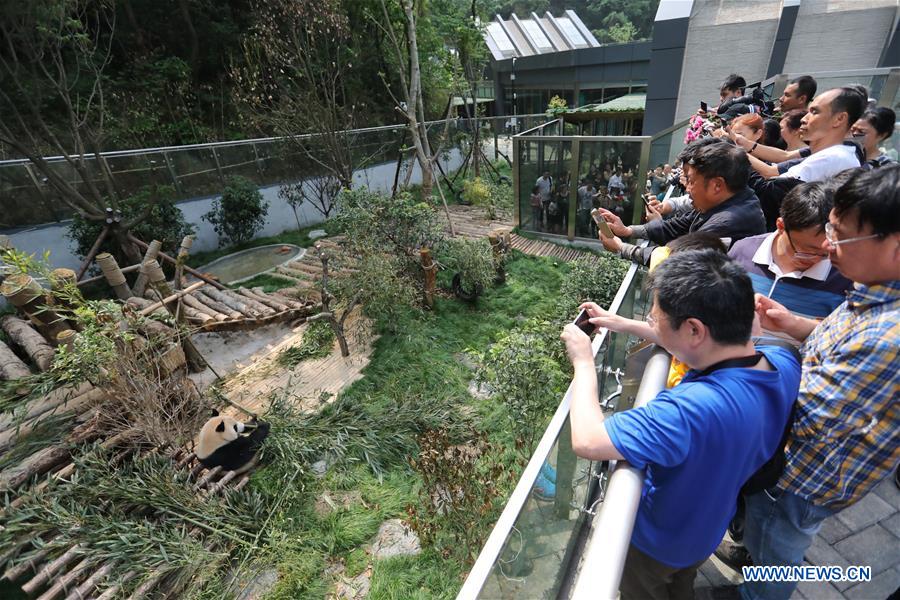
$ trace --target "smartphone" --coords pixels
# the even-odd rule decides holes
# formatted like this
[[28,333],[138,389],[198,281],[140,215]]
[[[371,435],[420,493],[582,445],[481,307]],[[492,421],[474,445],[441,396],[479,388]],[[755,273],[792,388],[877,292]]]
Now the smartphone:
[[[649,199],[647,195],[642,195],[641,198],[645,206],[649,208],[650,206],[650,198]],[[655,198],[655,196],[650,196],[653,198]]]
[[589,322],[589,315],[586,310],[587,309],[582,309],[577,316],[573,322],[573,323],[587,335],[589,336],[593,334],[595,328],[593,324]]
[[615,236],[613,232],[606,221],[601,219],[597,224],[599,229],[604,237],[611,238]]
[[704,101],[700,101],[700,106],[701,110],[705,112],[708,110],[708,106],[706,102]]

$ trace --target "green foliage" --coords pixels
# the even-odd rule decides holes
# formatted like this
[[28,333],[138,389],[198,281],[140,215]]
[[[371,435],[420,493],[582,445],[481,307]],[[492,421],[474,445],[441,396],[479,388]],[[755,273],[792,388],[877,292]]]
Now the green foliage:
[[511,425],[525,442],[522,450],[526,456],[530,455],[537,435],[543,428],[547,419],[559,403],[571,377],[570,371],[559,336],[563,322],[537,319],[531,319],[502,337],[484,352],[475,353],[481,366],[476,373],[477,380],[486,385],[507,408]]
[[488,204],[490,197],[490,191],[486,183],[479,177],[472,179],[463,181],[462,197],[467,202],[474,205],[484,205]]
[[562,113],[568,110],[568,105],[565,99],[555,94],[550,100],[546,112],[549,115],[557,115]]
[[573,312],[576,306],[585,301],[592,301],[605,308],[610,305],[630,264],[629,262],[605,253],[579,259],[574,262],[572,270],[569,276],[563,284],[561,291],[568,312]]
[[496,220],[500,212],[510,214],[513,208],[513,200],[511,187],[500,183],[496,183],[490,180],[477,177],[473,179],[464,181],[462,197],[468,203],[485,208],[489,220]]
[[307,359],[316,358],[322,358],[329,355],[333,347],[335,337],[332,327],[325,321],[314,321],[308,325],[303,335],[301,343],[282,351],[278,358],[279,363],[288,367],[292,367]]
[[[143,212],[149,203],[156,202],[146,219],[131,229],[132,234],[146,242],[156,239],[162,241],[165,248],[174,248],[181,242],[182,238],[195,232],[194,227],[186,221],[182,212],[174,202],[175,190],[170,186],[147,186],[137,193],[122,200],[118,205],[123,217],[123,221],[129,221]],[[76,245],[75,251],[81,256],[86,256],[106,223],[100,221],[88,220],[76,214],[73,218],[67,235]],[[120,247],[110,236],[101,245],[101,252],[111,252],[123,267],[128,263],[126,257],[122,256]]]
[[210,211],[203,215],[203,219],[211,223],[216,233],[230,244],[240,244],[248,242],[265,224],[268,207],[255,183],[243,177],[231,177],[227,181],[221,197],[214,200]]
[[448,238],[439,245],[437,254],[439,263],[444,265],[454,273],[459,273],[461,287],[467,292],[477,294],[477,290],[486,288],[491,285],[497,274],[494,262],[493,253],[488,242],[484,239],[474,240],[466,238]]
[[341,212],[331,221],[334,229],[345,236],[354,254],[366,254],[372,249],[418,261],[417,252],[421,247],[432,247],[444,237],[444,228],[435,211],[426,203],[416,201],[409,192],[401,191],[393,198],[382,193],[363,188],[344,190],[340,196]]

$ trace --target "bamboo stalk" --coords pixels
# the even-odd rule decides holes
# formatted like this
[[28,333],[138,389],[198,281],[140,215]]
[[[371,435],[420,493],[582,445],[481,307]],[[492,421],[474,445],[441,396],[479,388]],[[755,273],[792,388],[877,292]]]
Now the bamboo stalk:
[[139,311],[139,316],[147,316],[162,308],[166,308],[170,304],[177,300],[186,294],[188,294],[200,288],[205,285],[205,282],[200,281],[195,283],[188,287],[175,293],[171,293],[171,289],[168,290],[169,294],[164,297],[162,301],[158,301],[147,306]]
[[173,282],[176,290],[180,289],[182,286],[182,278],[184,266],[189,254],[189,252],[193,242],[193,236],[189,235],[183,238],[178,252],[176,258],[176,264]]
[[117,563],[112,561],[104,564],[74,590],[66,596],[65,600],[84,600],[93,591],[97,584],[110,574]]
[[194,299],[215,311],[228,317],[228,319],[235,320],[242,319],[244,315],[228,306],[218,302],[205,293],[206,290],[202,289],[194,295]]
[[49,564],[45,566],[30,580],[21,586],[22,590],[28,594],[32,594],[52,576],[63,567],[74,559],[83,548],[79,543],[69,548],[69,549]]
[[76,275],[76,280],[81,280],[99,250],[102,243],[106,237],[109,231],[109,225],[105,225],[96,239],[94,244],[89,251],[79,269]]
[[99,596],[94,600],[110,600],[116,597],[121,587],[132,579],[137,575],[136,571],[132,570],[125,573],[120,580],[109,587]]
[[194,490],[198,490],[204,486],[208,482],[212,479],[222,470],[222,466],[216,466],[209,470],[198,480],[194,486]]
[[68,572],[66,574],[54,581],[53,585],[44,592],[37,600],[52,600],[65,591],[80,578],[83,573],[92,565],[91,559],[87,556]]

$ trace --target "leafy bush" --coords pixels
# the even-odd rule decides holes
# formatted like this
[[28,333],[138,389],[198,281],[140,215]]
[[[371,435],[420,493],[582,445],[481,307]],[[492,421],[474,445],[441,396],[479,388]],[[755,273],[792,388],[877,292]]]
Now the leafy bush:
[[546,112],[546,114],[555,116],[564,113],[568,109],[568,105],[565,99],[555,94],[550,100]]
[[343,190],[340,196],[341,212],[332,220],[334,231],[346,235],[348,243],[354,254],[366,253],[364,246],[405,257],[418,263],[418,250],[423,247],[432,247],[444,237],[444,227],[437,214],[427,203],[417,201],[408,192],[399,192],[394,198],[362,188]]
[[476,372],[476,382],[485,384],[507,408],[511,424],[524,443],[523,452],[529,456],[537,433],[543,430],[546,420],[559,403],[571,377],[563,346],[559,338],[562,323],[534,319],[524,323],[520,328],[511,331],[478,356],[480,366]]
[[563,283],[561,289],[561,295],[565,300],[567,312],[572,312],[575,306],[585,301],[592,301],[605,308],[609,307],[616,293],[629,266],[628,262],[607,254],[580,258],[574,262],[571,271]]
[[[120,202],[120,208],[124,222],[132,219],[146,209],[147,205],[156,200],[156,204],[150,212],[147,218],[130,230],[137,238],[149,243],[152,239],[162,240],[164,247],[173,247],[179,243],[183,237],[194,233],[194,227],[186,222],[183,213],[174,203],[175,191],[170,185],[169,186],[147,187]],[[87,220],[76,213],[66,235],[76,244],[76,252],[83,257],[87,255],[104,226],[104,222]],[[100,246],[100,252],[108,252],[114,255],[122,266],[128,264],[119,247],[110,236]]]
[[256,184],[244,177],[233,177],[228,179],[221,197],[213,201],[212,209],[201,217],[206,221],[210,222],[218,235],[225,238],[230,244],[239,244],[249,241],[261,230],[265,223],[268,208],[268,204],[263,198]]
[[495,220],[500,212],[508,213],[512,211],[513,204],[511,187],[477,177],[463,182],[463,199],[468,203],[485,208],[489,219]]
[[460,275],[459,282],[463,291],[469,294],[478,295],[478,290],[482,290],[491,284],[496,276],[496,270],[492,251],[489,244],[484,240],[473,240],[462,238],[446,239],[438,248],[438,260],[452,271]]

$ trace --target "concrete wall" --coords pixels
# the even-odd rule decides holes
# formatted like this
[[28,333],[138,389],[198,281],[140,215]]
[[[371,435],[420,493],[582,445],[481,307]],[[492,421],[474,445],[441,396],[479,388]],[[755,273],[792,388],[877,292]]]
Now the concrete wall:
[[[59,223],[49,224],[27,229],[10,234],[11,244],[18,249],[41,257],[45,251],[50,250],[50,262],[55,267],[78,268],[81,261],[73,252],[74,244],[67,236],[69,220]],[[210,224],[202,219],[202,215],[209,211],[216,195],[187,201],[178,204],[188,222],[197,227],[193,250],[199,252],[214,250],[219,246],[218,237]],[[256,236],[261,237],[274,235],[297,228],[297,221],[291,208],[277,197],[278,185],[259,188],[269,204],[268,214],[264,227]],[[354,178],[356,186],[367,186],[371,189],[389,192],[393,184],[396,162],[378,164],[356,172]],[[303,204],[298,211],[301,225],[306,226],[321,222],[323,218],[311,205]],[[441,162],[445,172],[459,168],[463,158],[458,149],[452,149]],[[415,163],[411,183],[421,183],[421,171]]]
[[791,73],[872,68],[877,67],[887,39],[893,30],[898,8],[898,0],[802,0],[785,62],[784,72]]
[[695,0],[691,14],[674,122],[687,118],[698,109],[700,100],[705,100],[711,107],[719,103],[719,87],[730,72],[742,75],[748,83],[765,79],[772,46],[774,42],[782,7],[782,0],[755,0],[751,2],[735,2],[731,0]]

